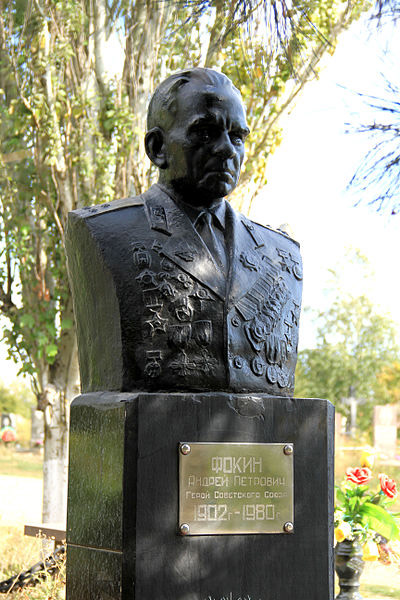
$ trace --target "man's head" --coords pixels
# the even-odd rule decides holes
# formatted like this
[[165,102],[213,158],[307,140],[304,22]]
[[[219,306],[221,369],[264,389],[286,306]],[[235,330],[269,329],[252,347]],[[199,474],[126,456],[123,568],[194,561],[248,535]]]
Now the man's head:
[[226,76],[210,69],[195,68],[172,75],[157,88],[150,102],[148,113],[148,130],[145,141],[148,157],[160,168],[160,181],[187,202],[197,206],[206,206],[230,193],[237,184],[244,155],[244,141],[249,131],[247,125],[239,91]]

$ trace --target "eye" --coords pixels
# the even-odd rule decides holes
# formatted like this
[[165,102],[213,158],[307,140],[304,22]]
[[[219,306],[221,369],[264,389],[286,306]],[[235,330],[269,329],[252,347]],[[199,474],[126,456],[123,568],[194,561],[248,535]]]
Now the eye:
[[209,142],[212,136],[212,134],[210,128],[204,128],[200,130],[199,135],[200,139],[205,142]]
[[229,135],[232,143],[235,145],[240,145],[244,143],[244,137],[242,133],[241,132],[232,131]]
[[195,131],[196,136],[198,140],[204,143],[210,142],[212,140],[216,137],[217,133],[216,127],[215,127],[208,125],[203,125],[205,126],[198,127]]

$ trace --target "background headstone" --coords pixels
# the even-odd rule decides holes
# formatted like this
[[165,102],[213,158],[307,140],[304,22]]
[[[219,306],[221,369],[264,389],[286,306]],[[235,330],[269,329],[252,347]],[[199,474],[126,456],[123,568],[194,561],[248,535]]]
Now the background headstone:
[[16,415],[12,413],[2,413],[0,416],[0,428],[7,427],[11,427],[15,429],[16,429]]
[[377,451],[388,458],[394,458],[397,450],[397,406],[388,404],[389,405],[379,405],[374,407],[374,445]]
[[340,413],[336,412],[335,415],[335,443],[336,447],[340,447],[344,442],[345,430],[346,424],[346,420],[344,416]]
[[36,410],[35,408],[31,408],[31,432],[30,443],[32,448],[39,448],[43,446],[44,438],[44,415],[43,411]]

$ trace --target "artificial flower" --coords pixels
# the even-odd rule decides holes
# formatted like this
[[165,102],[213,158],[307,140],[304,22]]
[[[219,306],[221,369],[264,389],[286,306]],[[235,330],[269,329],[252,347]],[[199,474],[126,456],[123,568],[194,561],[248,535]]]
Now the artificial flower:
[[377,543],[372,540],[368,540],[363,546],[363,552],[362,559],[365,561],[374,561],[378,560],[379,556],[379,549]]
[[394,480],[390,478],[386,475],[381,473],[380,475],[379,473],[379,477],[381,488],[381,490],[391,499],[396,497],[397,493],[396,484]]
[[385,543],[381,541],[378,545],[379,555],[379,561],[384,564],[387,565],[391,564],[391,555],[389,546]]
[[361,455],[361,465],[362,467],[366,467],[370,469],[372,469],[374,465],[375,456],[375,452],[371,447],[370,449],[369,447],[364,449]]
[[335,537],[338,542],[341,542],[347,539],[351,538],[352,530],[351,525],[347,522],[343,521],[335,528],[334,533]]
[[352,468],[346,468],[346,477],[342,484],[336,487],[335,520],[335,538],[339,543],[347,540],[363,545],[363,560],[370,561],[379,559],[384,563],[400,563],[400,520],[390,511],[388,498],[393,499],[397,493],[395,482],[383,473],[379,475],[380,484],[377,488],[375,483],[369,483],[372,478],[372,472],[368,466]]
[[361,467],[351,468],[350,467],[346,469],[346,479],[358,485],[364,484],[371,480],[372,476],[372,472],[368,467],[364,467],[360,468]]

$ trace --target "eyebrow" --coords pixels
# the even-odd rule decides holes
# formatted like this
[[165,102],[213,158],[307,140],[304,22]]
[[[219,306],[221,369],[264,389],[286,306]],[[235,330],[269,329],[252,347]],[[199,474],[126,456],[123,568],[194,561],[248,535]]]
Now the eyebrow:
[[250,129],[248,127],[244,128],[240,127],[234,128],[235,131],[239,131],[242,134],[247,137],[250,133]]
[[[216,118],[211,112],[206,116],[199,117],[194,119],[190,123],[188,127],[190,129],[199,125],[205,125],[210,123],[219,124],[220,119]],[[247,127],[243,128],[242,126],[233,126],[232,129],[238,132],[247,137],[250,133],[250,129]]]

